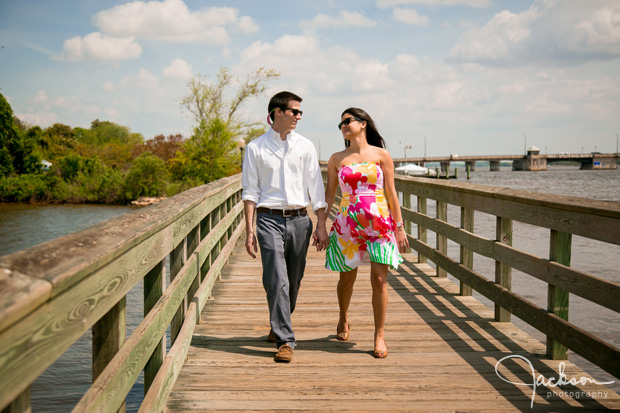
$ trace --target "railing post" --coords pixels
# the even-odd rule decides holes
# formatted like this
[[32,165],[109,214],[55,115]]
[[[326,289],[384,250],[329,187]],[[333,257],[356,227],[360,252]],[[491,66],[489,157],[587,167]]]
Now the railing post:
[[[126,297],[124,297],[115,305],[98,321],[92,326],[92,380],[94,382],[119,350],[126,339]],[[125,412],[125,401],[117,411]]]
[[[180,242],[178,246],[171,251],[170,256],[170,280],[172,282],[181,269],[186,260],[186,244],[187,240],[185,237],[182,242]],[[173,345],[182,326],[185,313],[185,309],[187,304],[185,299],[177,311],[171,322],[170,328],[171,332],[171,342]]]
[[[427,215],[427,198],[422,197],[418,196],[417,199],[417,211],[422,214]],[[427,228],[418,225],[418,240],[426,244],[427,242]],[[418,253],[418,263],[426,263],[428,258]]]
[[[194,254],[197,248],[198,248],[200,236],[200,223],[195,228],[188,233],[187,238],[187,255]],[[187,294],[187,303],[191,302],[196,292],[199,288],[201,280],[200,275],[198,273]]]
[[[512,220],[502,217],[497,217],[496,232],[496,241],[505,245],[512,246],[512,239],[513,225]],[[511,266],[495,261],[495,282],[499,284],[506,289],[511,290]],[[504,309],[499,305],[495,303],[495,320],[501,322],[509,322],[511,318],[511,314],[508,310]]]
[[[436,201],[436,210],[437,220],[447,222],[447,203],[440,201]],[[436,248],[440,254],[447,255],[447,238],[444,236],[437,233],[436,236]],[[447,277],[447,271],[438,265],[436,267],[436,273],[438,277]]]
[[31,387],[29,384],[26,389],[20,394],[7,406],[3,409],[1,413],[14,413],[31,412]]
[[[144,278],[144,289],[143,293],[144,299],[144,316],[146,317],[158,301],[163,294],[165,283],[165,269],[164,260],[155,266]],[[166,344],[166,336],[165,333],[144,367],[144,394],[146,395],[164,360]]]
[[[410,211],[411,207],[411,195],[408,191],[404,191],[402,192],[403,196],[403,208],[409,209]],[[407,235],[411,235],[411,222],[408,220],[403,220],[404,221],[403,223],[405,231]],[[410,250],[412,249],[408,249],[408,253]]]
[[[550,260],[566,266],[570,266],[571,256],[572,234],[551,230],[550,239]],[[548,311],[565,320],[568,320],[569,310],[569,292],[548,283]],[[549,358],[556,360],[567,360],[567,348],[549,337],[546,338],[546,353]]]
[[200,240],[202,241],[207,235],[210,232],[211,228],[211,223],[210,214],[208,214],[201,220],[200,225]]
[[[474,210],[469,208],[461,207],[461,228],[469,232],[474,233]],[[460,245],[460,262],[465,268],[473,269],[473,251],[470,250],[462,245]],[[465,296],[472,296],[472,287],[460,281],[460,295]]]

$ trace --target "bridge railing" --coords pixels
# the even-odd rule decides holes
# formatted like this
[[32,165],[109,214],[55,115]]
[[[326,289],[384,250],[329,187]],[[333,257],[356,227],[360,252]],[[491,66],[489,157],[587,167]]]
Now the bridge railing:
[[[140,411],[161,411],[186,355],[195,324],[200,322],[200,312],[209,297],[212,288],[243,229],[240,175],[189,190],[150,207],[116,218],[82,231],[0,258],[0,411],[30,411],[30,384],[87,331],[93,329],[93,383],[73,411],[123,411],[126,396],[143,370],[146,393]],[[144,319],[126,339],[126,295],[142,280],[144,289]],[[169,327],[171,346],[166,355],[166,338]],[[165,280],[169,261],[169,286]]]
[[[620,377],[620,349],[569,322],[569,294],[573,294],[616,312],[620,312],[620,285],[570,267],[572,236],[575,235],[620,246],[620,203],[591,200],[485,186],[452,181],[448,182],[396,175],[396,188],[403,200],[402,211],[407,233],[411,235],[412,223],[417,226],[417,236],[409,236],[410,246],[418,252],[420,261],[425,262],[427,258],[436,264],[437,276],[447,276],[448,272],[460,281],[460,294],[471,295],[473,289],[495,303],[495,321],[508,322],[513,314],[547,336],[547,355],[553,359],[566,359],[568,348],[616,377]],[[540,257],[512,247],[513,233],[513,220],[549,230],[549,257]],[[513,268],[548,284],[547,308],[541,308],[511,290],[511,274]],[[487,213],[495,217],[495,239],[488,239],[474,233],[474,213],[484,213],[483,218],[489,220]],[[474,271],[473,253],[495,260],[494,281]],[[448,204],[460,207],[460,224],[454,225],[448,222]],[[459,245],[459,261],[449,257],[447,247],[448,239]],[[428,244],[428,230],[435,233],[436,247]],[[435,202],[434,215],[428,212],[428,200]]]

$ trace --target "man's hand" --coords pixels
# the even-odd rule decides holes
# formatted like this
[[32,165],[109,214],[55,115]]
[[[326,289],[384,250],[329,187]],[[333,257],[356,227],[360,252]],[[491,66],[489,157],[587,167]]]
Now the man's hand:
[[328,234],[324,226],[318,225],[313,235],[313,242],[312,246],[316,246],[317,251],[321,251],[326,249],[329,243]]
[[252,233],[248,233],[246,239],[245,246],[248,253],[252,258],[256,258],[256,253],[258,252],[257,241],[256,236]]

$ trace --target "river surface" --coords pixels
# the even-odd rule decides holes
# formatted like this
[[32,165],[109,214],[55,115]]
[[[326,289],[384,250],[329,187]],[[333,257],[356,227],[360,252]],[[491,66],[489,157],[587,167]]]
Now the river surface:
[[[83,229],[109,219],[134,211],[135,207],[86,205],[22,205],[0,204],[0,256]],[[586,198],[620,202],[620,170],[606,171],[580,171],[578,167],[554,166],[547,171],[535,172],[510,171],[510,167],[503,167],[497,172],[491,172],[486,168],[477,166],[468,182],[479,184]],[[32,385],[33,412],[70,412],[91,384],[91,333],[87,332]],[[573,235],[571,267],[620,284],[620,247]],[[620,315],[571,294],[569,318],[571,322],[612,344],[620,347]],[[547,259],[549,252],[549,231],[514,221],[513,246]],[[512,270],[512,290],[546,309],[547,285],[525,274]],[[128,337],[143,318],[142,287],[140,282],[127,296]],[[495,239],[495,217],[476,212],[474,232],[487,238]],[[569,351],[569,358],[587,371],[598,381],[619,381]],[[474,270],[494,280],[494,261],[476,254],[474,258]],[[143,392],[143,382],[141,376],[127,398],[127,411],[137,411]],[[545,336],[513,316],[513,322],[543,343]],[[448,221],[458,227],[460,220],[458,207],[448,206]],[[458,245],[448,241],[448,255],[458,261],[459,253]],[[434,234],[429,231],[428,244],[435,246]],[[476,297],[489,306],[493,303],[474,292]],[[465,170],[459,169],[459,180],[466,181]],[[434,216],[434,204],[429,201],[428,214]],[[616,382],[611,388],[620,392],[620,385]]]

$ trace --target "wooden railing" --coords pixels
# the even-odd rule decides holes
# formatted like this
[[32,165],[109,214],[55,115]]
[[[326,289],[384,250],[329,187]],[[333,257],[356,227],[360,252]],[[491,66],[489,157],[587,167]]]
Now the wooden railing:
[[[620,246],[620,203],[566,197],[456,182],[449,182],[396,175],[396,187],[402,200],[402,211],[407,233],[411,234],[412,224],[417,225],[417,236],[409,236],[410,246],[418,252],[420,261],[425,262],[427,258],[436,264],[437,276],[446,276],[448,272],[461,282],[460,291],[462,295],[471,295],[473,289],[495,303],[495,319],[500,322],[509,321],[512,313],[547,336],[547,355],[554,359],[566,359],[568,348],[616,377],[620,377],[620,349],[567,321],[569,308],[569,294],[573,294],[616,312],[620,312],[620,285],[587,273],[570,268],[572,236],[576,235]],[[513,220],[550,230],[550,257],[539,257],[512,247]],[[511,290],[511,272],[513,268],[548,283],[548,300],[546,309],[539,307]],[[489,214],[496,217],[496,238],[488,239],[474,233],[474,211]],[[494,282],[473,270],[473,253],[495,260]],[[460,225],[456,226],[447,222],[448,204],[460,207]],[[458,262],[447,255],[447,239],[459,244],[460,254]],[[432,247],[427,243],[429,230],[436,234],[436,246]],[[434,217],[428,212],[427,200],[434,200],[436,205]],[[412,207],[412,197],[417,205]]]
[[[139,411],[161,411],[187,353],[195,324],[200,322],[200,312],[209,297],[212,288],[243,229],[240,175],[236,175],[190,190],[154,205],[106,222],[83,231],[0,258],[0,411],[28,411],[30,407],[30,384],[90,328],[93,333],[93,383],[73,411],[123,411],[126,397],[140,373],[144,370],[145,396]],[[126,340],[125,302],[128,292],[144,279],[144,319]],[[169,326],[171,346],[166,355],[166,333]],[[168,256],[170,284],[166,286],[166,260]]]

